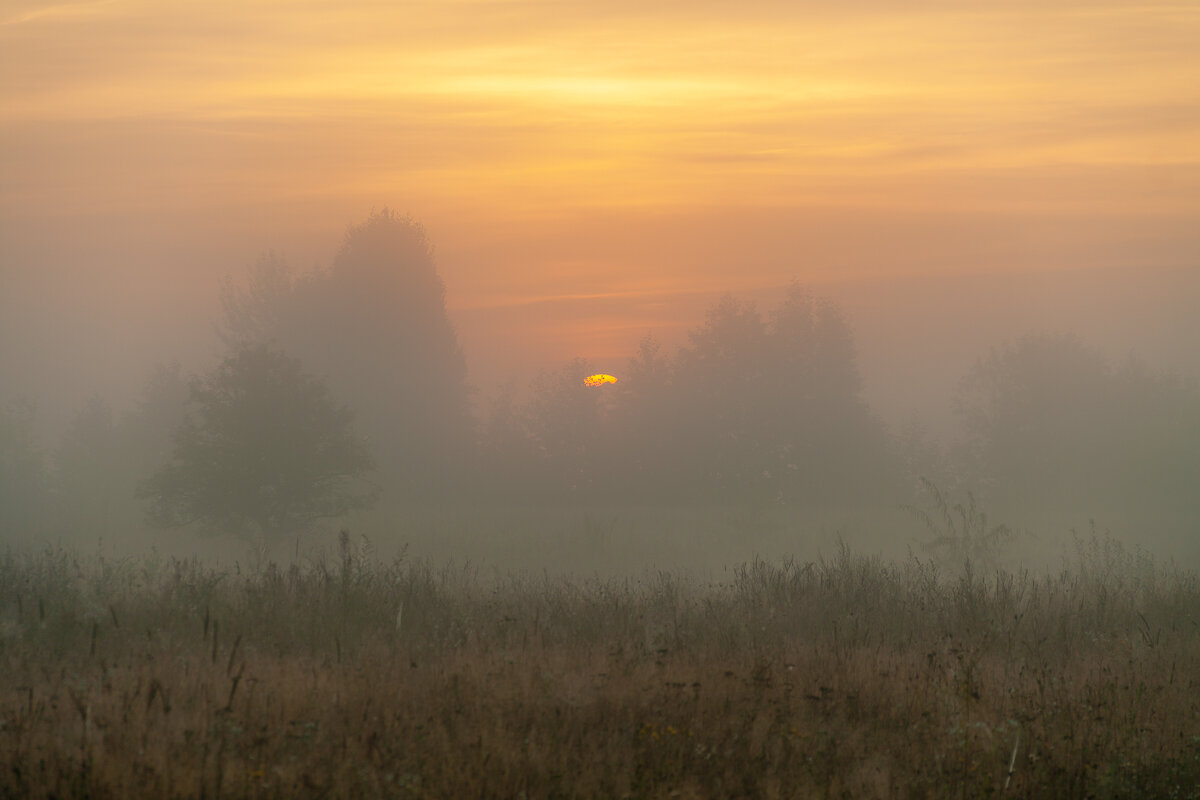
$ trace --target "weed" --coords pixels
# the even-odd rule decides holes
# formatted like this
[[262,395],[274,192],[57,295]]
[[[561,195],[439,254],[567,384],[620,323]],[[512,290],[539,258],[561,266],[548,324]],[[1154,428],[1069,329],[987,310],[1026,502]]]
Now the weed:
[[[59,549],[0,557],[0,663],[7,689],[0,693],[0,796],[123,797],[695,796],[1010,797],[1199,797],[1196,678],[1182,666],[1200,660],[1200,585],[1193,574],[1167,570],[1099,539],[1056,574],[973,569],[948,574],[929,561],[888,562],[841,547],[827,560],[744,563],[723,583],[706,583],[663,571],[607,582],[501,576],[484,583],[471,567],[435,567],[403,558],[385,564],[346,534],[334,560],[222,570],[195,561],[106,563]],[[983,530],[971,505],[954,511],[957,532]]]
[[921,477],[921,485],[930,499],[930,507],[925,510],[912,505],[904,507],[923,521],[933,538],[924,543],[923,548],[942,563],[957,566],[970,562],[995,565],[1005,549],[1015,541],[1016,533],[1007,524],[989,525],[988,515],[978,507],[974,494],[968,490],[965,501],[951,505],[938,487],[929,479]]

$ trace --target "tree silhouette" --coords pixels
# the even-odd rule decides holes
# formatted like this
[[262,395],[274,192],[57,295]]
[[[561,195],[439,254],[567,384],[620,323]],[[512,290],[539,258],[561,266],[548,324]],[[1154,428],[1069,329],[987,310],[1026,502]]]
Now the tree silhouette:
[[[902,477],[899,461],[893,457],[884,426],[872,414],[862,398],[852,330],[836,307],[795,286],[767,318],[752,304],[727,296],[720,299],[673,357],[665,356],[652,337],[644,340],[615,385],[601,389],[587,389],[581,381],[593,368],[580,360],[539,376],[519,418],[536,456],[529,474],[562,497],[618,497],[639,502],[846,504],[864,501],[890,503]],[[488,426],[492,442],[513,440],[514,425]]]
[[673,383],[673,363],[663,352],[661,344],[650,334],[639,343],[638,351],[629,361],[619,383],[614,386],[613,421],[609,428],[614,450],[623,456],[616,465],[612,476],[615,489],[630,499],[645,502],[680,495],[689,476],[679,471],[670,434],[674,427],[681,407],[689,398],[678,396]]
[[692,473],[689,483],[703,495],[750,500],[768,492],[763,474],[768,467],[765,434],[772,427],[760,412],[767,399],[763,394],[767,336],[766,324],[756,307],[727,295],[707,311],[705,323],[689,334],[689,345],[681,349],[676,359],[674,382],[679,396],[679,411],[670,449],[675,452],[681,467]]
[[857,364],[857,351],[852,327],[835,303],[818,297],[799,285],[793,285],[770,317],[765,359],[762,419],[770,426],[773,442],[771,472],[781,499],[809,503],[843,503],[878,502],[893,489],[899,474],[899,462],[893,457],[884,425],[872,413],[862,396],[862,383]]
[[533,394],[525,410],[525,426],[531,438],[541,469],[535,471],[543,488],[551,490],[561,497],[593,497],[599,488],[595,482],[606,474],[608,455],[604,403],[606,388],[591,388],[584,385],[584,378],[595,372],[594,366],[585,359],[577,358],[559,369],[542,371],[533,382]]
[[365,444],[352,433],[352,412],[332,400],[324,383],[305,373],[297,360],[261,345],[238,350],[207,377],[193,383],[190,414],[174,435],[173,459],[159,469],[143,486],[140,494],[150,500],[150,521],[165,527],[199,523],[211,531],[232,533],[268,544],[319,519],[335,518],[371,504],[377,492],[363,478],[374,466]]
[[968,436],[960,456],[974,478],[999,504],[1019,504],[1023,507],[1069,509],[1083,514],[1138,505],[1195,510],[1195,488],[1200,482],[1200,395],[1187,383],[1168,375],[1156,375],[1134,359],[1117,369],[1099,352],[1072,335],[1029,335],[995,350],[979,361],[961,383],[958,402]]
[[690,334],[689,343],[677,356],[672,380],[678,397],[670,448],[697,488],[733,499],[752,502],[840,503],[880,497],[891,477],[892,465],[884,428],[863,402],[852,329],[837,308],[795,285],[767,319],[753,305],[725,297],[709,310],[705,324]]
[[330,268],[296,276],[278,256],[268,255],[253,269],[242,287],[227,281],[223,289],[225,316],[222,334],[230,345],[273,344],[298,358],[354,405],[360,425],[392,487],[413,497],[447,486],[473,438],[465,360],[445,307],[445,292],[425,230],[413,220],[385,209],[349,230]]

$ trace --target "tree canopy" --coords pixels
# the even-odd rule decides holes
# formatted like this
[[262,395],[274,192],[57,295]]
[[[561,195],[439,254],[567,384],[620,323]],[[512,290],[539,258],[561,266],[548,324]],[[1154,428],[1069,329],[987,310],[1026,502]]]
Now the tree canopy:
[[365,478],[374,465],[365,443],[354,434],[350,409],[332,400],[325,383],[305,373],[297,360],[261,344],[238,350],[207,376],[193,383],[188,416],[175,432],[172,458],[142,486],[141,494],[150,500],[150,520],[166,527],[197,523],[212,531],[233,533],[265,543],[322,519],[335,518],[373,503],[377,491]]
[[996,349],[978,361],[961,385],[958,404],[968,435],[963,457],[974,484],[986,489],[998,502],[1033,507],[1072,507],[1092,514],[1117,505],[1165,506],[1180,510],[1196,508],[1195,486],[1200,485],[1200,392],[1174,376],[1156,374],[1134,359],[1118,367],[1073,335],[1031,334]]
[[779,306],[766,317],[753,305],[727,297],[710,309],[704,325],[692,332],[676,360],[672,380],[680,399],[673,438],[692,452],[686,461],[700,471],[699,483],[750,500],[754,498],[803,504],[844,502],[882,491],[888,469],[889,454],[884,427],[870,412],[862,397],[853,331],[837,306],[796,285],[789,288]]
[[769,316],[729,295],[716,303],[673,356],[666,355],[652,338],[647,338],[614,386],[586,388],[582,379],[595,369],[579,359],[556,371],[543,372],[532,386],[532,397],[519,414],[506,403],[490,427],[512,442],[516,420],[533,446],[523,452],[535,462],[525,471],[562,495],[658,502],[836,504],[879,498],[897,478],[885,430],[862,399],[852,330],[836,307],[794,286]]
[[472,425],[464,355],[446,310],[444,285],[438,274],[432,248],[421,224],[386,209],[349,229],[330,268],[296,274],[274,253],[261,259],[242,285],[227,281],[223,289],[224,318],[223,337],[234,347],[265,343],[283,349],[332,386],[356,409],[362,432],[369,438],[381,469],[396,487],[424,495],[447,481],[472,439]]

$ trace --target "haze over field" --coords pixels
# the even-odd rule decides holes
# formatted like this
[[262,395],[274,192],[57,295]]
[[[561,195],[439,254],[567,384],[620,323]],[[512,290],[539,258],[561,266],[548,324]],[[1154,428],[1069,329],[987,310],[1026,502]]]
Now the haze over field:
[[[233,341],[278,344],[352,409],[372,442],[417,447],[382,420],[466,401],[464,415],[432,424],[480,429],[442,451],[479,470],[488,458],[454,447],[490,447],[498,474],[563,475],[540,425],[570,405],[539,406],[573,358],[625,379],[646,334],[653,334],[667,365],[657,380],[676,405],[670,414],[616,390],[590,412],[620,428],[605,441],[646,443],[645,430],[663,434],[660,469],[683,474],[685,430],[666,430],[686,406],[709,432],[732,411],[695,402],[719,372],[705,352],[751,354],[786,372],[775,349],[829,354],[773,317],[837,306],[849,344],[834,360],[857,378],[815,400],[806,425],[837,420],[857,437],[840,469],[861,476],[864,463],[909,465],[858,487],[893,507],[920,473],[982,492],[1025,469],[1016,454],[962,455],[983,439],[1012,440],[999,406],[972,419],[963,381],[975,369],[1017,395],[1035,383],[1094,424],[1067,437],[1065,471],[1081,466],[1092,443],[1139,481],[1172,486],[1128,506],[1156,506],[1179,525],[1195,508],[1182,489],[1196,474],[1194,382],[1200,375],[1200,107],[1200,9],[1192,2],[833,3],[531,2],[195,2],[10,0],[0,14],[0,401],[30,400],[32,414],[12,412],[62,485],[64,438],[99,395],[117,423],[133,412],[155,364],[179,361],[182,374],[215,377],[232,341],[221,282],[246,292],[255,263],[287,264],[299,287],[271,294],[294,319],[244,328]],[[386,219],[408,230],[407,216],[424,228],[434,259],[381,247],[374,269],[441,277],[424,304],[391,314],[425,321],[389,325],[387,312],[319,305],[319,295],[364,304],[381,296],[346,250],[347,233]],[[726,487],[708,500],[803,505],[812,499],[753,454],[711,446],[705,455],[726,467],[693,477]],[[692,503],[679,485],[633,498],[624,452],[590,459],[592,502]],[[770,387],[740,380],[728,408],[785,400],[796,414],[800,372]],[[1112,500],[1117,468],[1064,491],[1071,501]],[[770,456],[792,470],[799,425],[758,432],[783,450]],[[945,453],[915,467],[913,422]],[[383,355],[391,347],[409,366],[411,407]],[[758,315],[762,330],[747,339],[718,323]],[[509,395],[517,424],[503,446],[496,425]],[[1094,392],[1132,397],[1123,406],[1080,408]],[[1033,489],[1012,484],[991,493],[1018,507]],[[755,305],[708,317],[724,293]],[[1095,441],[1122,419],[1130,445]],[[376,451],[375,459],[407,476],[404,457]],[[417,357],[427,333],[444,349]],[[1017,374],[1044,356],[1059,367]],[[337,373],[358,358],[371,375]],[[1149,415],[1162,423],[1152,432],[1131,422]],[[315,269],[343,277],[304,281]]]
[[0,797],[647,797],[1199,797],[1200,580],[1200,2],[1104,0],[2,0],[0,21],[0,686]]

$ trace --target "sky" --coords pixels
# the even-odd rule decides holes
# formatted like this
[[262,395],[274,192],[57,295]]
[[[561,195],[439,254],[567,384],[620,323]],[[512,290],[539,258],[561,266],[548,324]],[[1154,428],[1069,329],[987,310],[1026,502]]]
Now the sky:
[[273,249],[300,270],[329,263],[346,228],[384,206],[411,215],[428,228],[475,384],[485,388],[579,355],[614,373],[646,332],[678,342],[720,291],[768,300],[776,288],[799,280],[876,315],[855,319],[872,364],[895,363],[891,345],[942,318],[936,341],[975,309],[1003,317],[1002,295],[1026,309],[1060,272],[1117,309],[1133,290],[1163,299],[1108,327],[1084,304],[1072,320],[1118,339],[1147,320],[1178,319],[1162,341],[1196,329],[1182,309],[1200,266],[1200,6],[1193,2],[1026,0],[991,2],[576,1],[158,0],[4,1],[0,10],[0,364],[13,383],[73,399],[81,391],[109,392],[156,359],[212,357],[219,282]]

